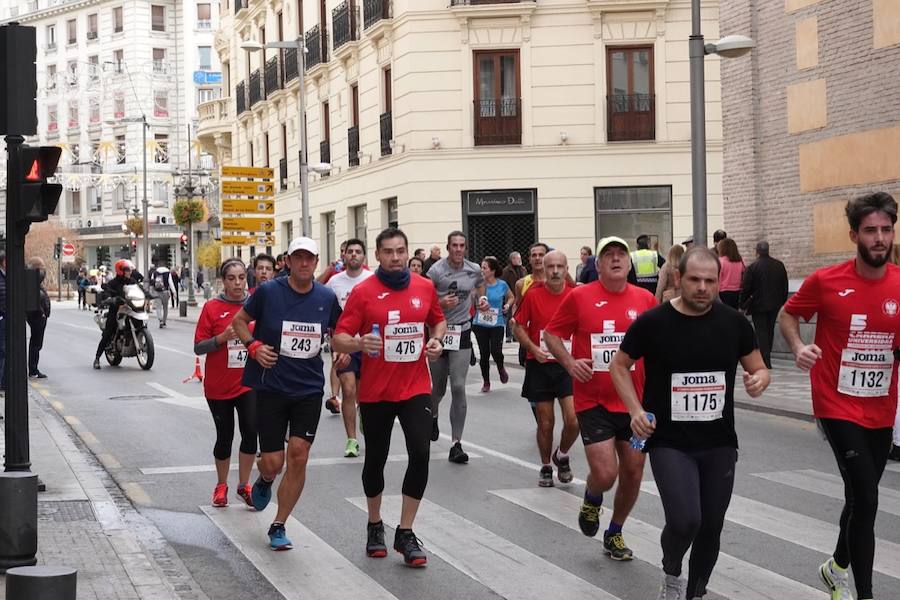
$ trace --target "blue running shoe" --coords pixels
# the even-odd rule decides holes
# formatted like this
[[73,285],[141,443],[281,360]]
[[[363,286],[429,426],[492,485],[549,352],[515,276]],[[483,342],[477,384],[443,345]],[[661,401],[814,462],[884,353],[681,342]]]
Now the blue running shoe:
[[267,481],[260,475],[252,486],[251,497],[253,507],[258,511],[264,510],[267,506],[271,499],[272,492],[271,490],[273,481]]
[[270,546],[273,551],[281,551],[293,549],[292,542],[287,538],[284,524],[278,523],[273,523],[269,529],[268,534],[270,541]]

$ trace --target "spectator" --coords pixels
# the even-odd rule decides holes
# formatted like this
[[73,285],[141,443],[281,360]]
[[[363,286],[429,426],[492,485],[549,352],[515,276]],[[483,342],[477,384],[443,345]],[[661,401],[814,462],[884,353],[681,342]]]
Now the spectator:
[[82,310],[87,310],[86,295],[87,288],[91,284],[85,269],[79,270],[76,282],[78,293],[78,308]]
[[417,248],[414,253],[413,257],[419,259],[423,264],[424,266],[424,262],[426,259],[426,251],[422,248]]
[[408,260],[408,266],[411,272],[419,275],[423,275],[423,270],[424,261],[417,256],[414,256]]
[[681,245],[684,247],[685,252],[689,250],[694,245],[694,241],[693,236],[690,236],[684,240]]
[[[511,290],[516,290],[516,283],[527,275],[527,271],[523,265],[521,254],[517,251],[513,251],[509,255],[507,264],[502,271],[501,275],[501,279],[505,281]],[[510,319],[515,313],[516,307],[512,306],[508,312],[506,323],[506,342],[511,343],[513,340]]]
[[720,242],[728,237],[726,232],[721,229],[717,229],[713,234],[713,244],[717,247]]
[[588,246],[583,246],[581,250],[581,256],[582,264],[578,266],[577,270],[576,281],[581,284],[585,284],[590,283],[599,279],[599,277],[596,266],[596,261],[591,248]]
[[643,234],[636,238],[637,250],[630,252],[632,265],[629,281],[655,294],[659,277],[659,272],[665,261],[656,250],[651,249],[651,240],[649,235]]
[[171,306],[174,310],[178,304],[180,300],[181,278],[181,270],[178,266],[171,270],[170,275],[174,290],[171,296]]
[[39,358],[43,343],[47,320],[49,318],[51,309],[49,297],[44,287],[44,281],[46,273],[44,260],[39,257],[34,257],[28,260],[27,267],[38,271],[39,277],[39,291],[40,295],[39,308],[26,313],[26,320],[31,331],[28,353],[28,377],[42,379],[48,377],[38,369]]
[[722,302],[735,309],[739,309],[739,298],[745,266],[736,244],[733,239],[725,237],[718,242],[716,248],[720,264],[719,287],[719,297]]
[[751,315],[761,354],[767,367],[771,369],[771,352],[777,315],[782,306],[788,299],[788,278],[784,264],[780,261],[771,257],[768,241],[759,241],[756,246],[757,260],[746,269],[743,278],[739,306]]
[[680,260],[686,250],[681,245],[675,244],[670,249],[665,263],[660,270],[658,283],[656,291],[657,302],[662,303],[670,300],[675,297],[680,295],[679,289],[675,285],[675,272]]
[[431,266],[435,263],[441,260],[441,249],[439,245],[436,244],[431,247],[430,251],[430,255],[424,262],[423,269],[424,267],[424,273],[427,273]]

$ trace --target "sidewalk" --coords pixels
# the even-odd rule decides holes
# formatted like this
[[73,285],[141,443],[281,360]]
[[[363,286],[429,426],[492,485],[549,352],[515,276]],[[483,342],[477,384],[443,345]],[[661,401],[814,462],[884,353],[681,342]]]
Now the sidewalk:
[[[207,598],[193,580],[173,549],[165,541],[157,528],[138,512],[69,427],[40,394],[30,389],[29,424],[32,471],[39,475],[48,490],[38,494],[38,565],[63,566],[77,569],[77,600],[103,600],[118,599],[141,600],[184,599],[203,600]],[[5,600],[5,576],[0,574],[0,600]],[[0,453],[4,451],[5,439],[0,435]]]

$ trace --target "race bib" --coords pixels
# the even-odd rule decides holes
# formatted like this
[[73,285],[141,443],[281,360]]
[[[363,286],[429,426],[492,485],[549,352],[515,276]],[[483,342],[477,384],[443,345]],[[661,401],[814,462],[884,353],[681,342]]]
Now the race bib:
[[[549,353],[545,340],[545,331],[541,329],[540,333],[539,344],[541,350],[546,353]],[[572,344],[571,339],[563,339],[562,342],[564,347],[567,352],[571,354],[572,350]]]
[[461,343],[462,327],[461,325],[448,325],[443,340],[443,349],[450,351],[459,351]]
[[280,354],[291,358],[305,359],[314,357],[319,354],[321,345],[321,324],[290,321],[284,321],[282,327]]
[[671,378],[671,421],[714,421],[722,418],[726,392],[726,380],[724,371],[716,372],[682,373],[672,373]]
[[231,339],[227,341],[227,368],[243,368],[245,367],[248,355],[248,351],[241,341],[238,339]]
[[496,326],[498,322],[499,316],[499,309],[491,308],[484,312],[480,311],[478,313],[478,319],[480,324],[488,326]]
[[[625,334],[618,332],[611,333],[599,333],[591,334],[591,353],[593,372],[609,372],[609,366],[623,339]],[[630,370],[634,370],[633,364]]]
[[867,349],[863,350],[845,349],[842,351],[837,388],[839,392],[856,397],[880,397],[888,394],[892,379],[893,369],[893,354],[890,349],[876,350]]
[[423,348],[425,327],[424,323],[400,323],[402,324],[386,325],[384,333],[384,357],[386,362],[414,362],[419,360]]

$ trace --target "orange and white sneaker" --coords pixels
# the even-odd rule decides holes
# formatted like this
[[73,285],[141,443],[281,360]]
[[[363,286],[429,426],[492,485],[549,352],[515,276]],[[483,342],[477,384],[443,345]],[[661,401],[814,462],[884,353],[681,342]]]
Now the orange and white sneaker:
[[251,499],[252,486],[248,483],[239,484],[237,491],[237,495],[242,498],[245,503],[250,507],[253,507],[252,497]]
[[228,488],[227,484],[223,483],[216,484],[213,494],[212,501],[212,506],[217,507],[226,507],[228,504],[227,496]]

